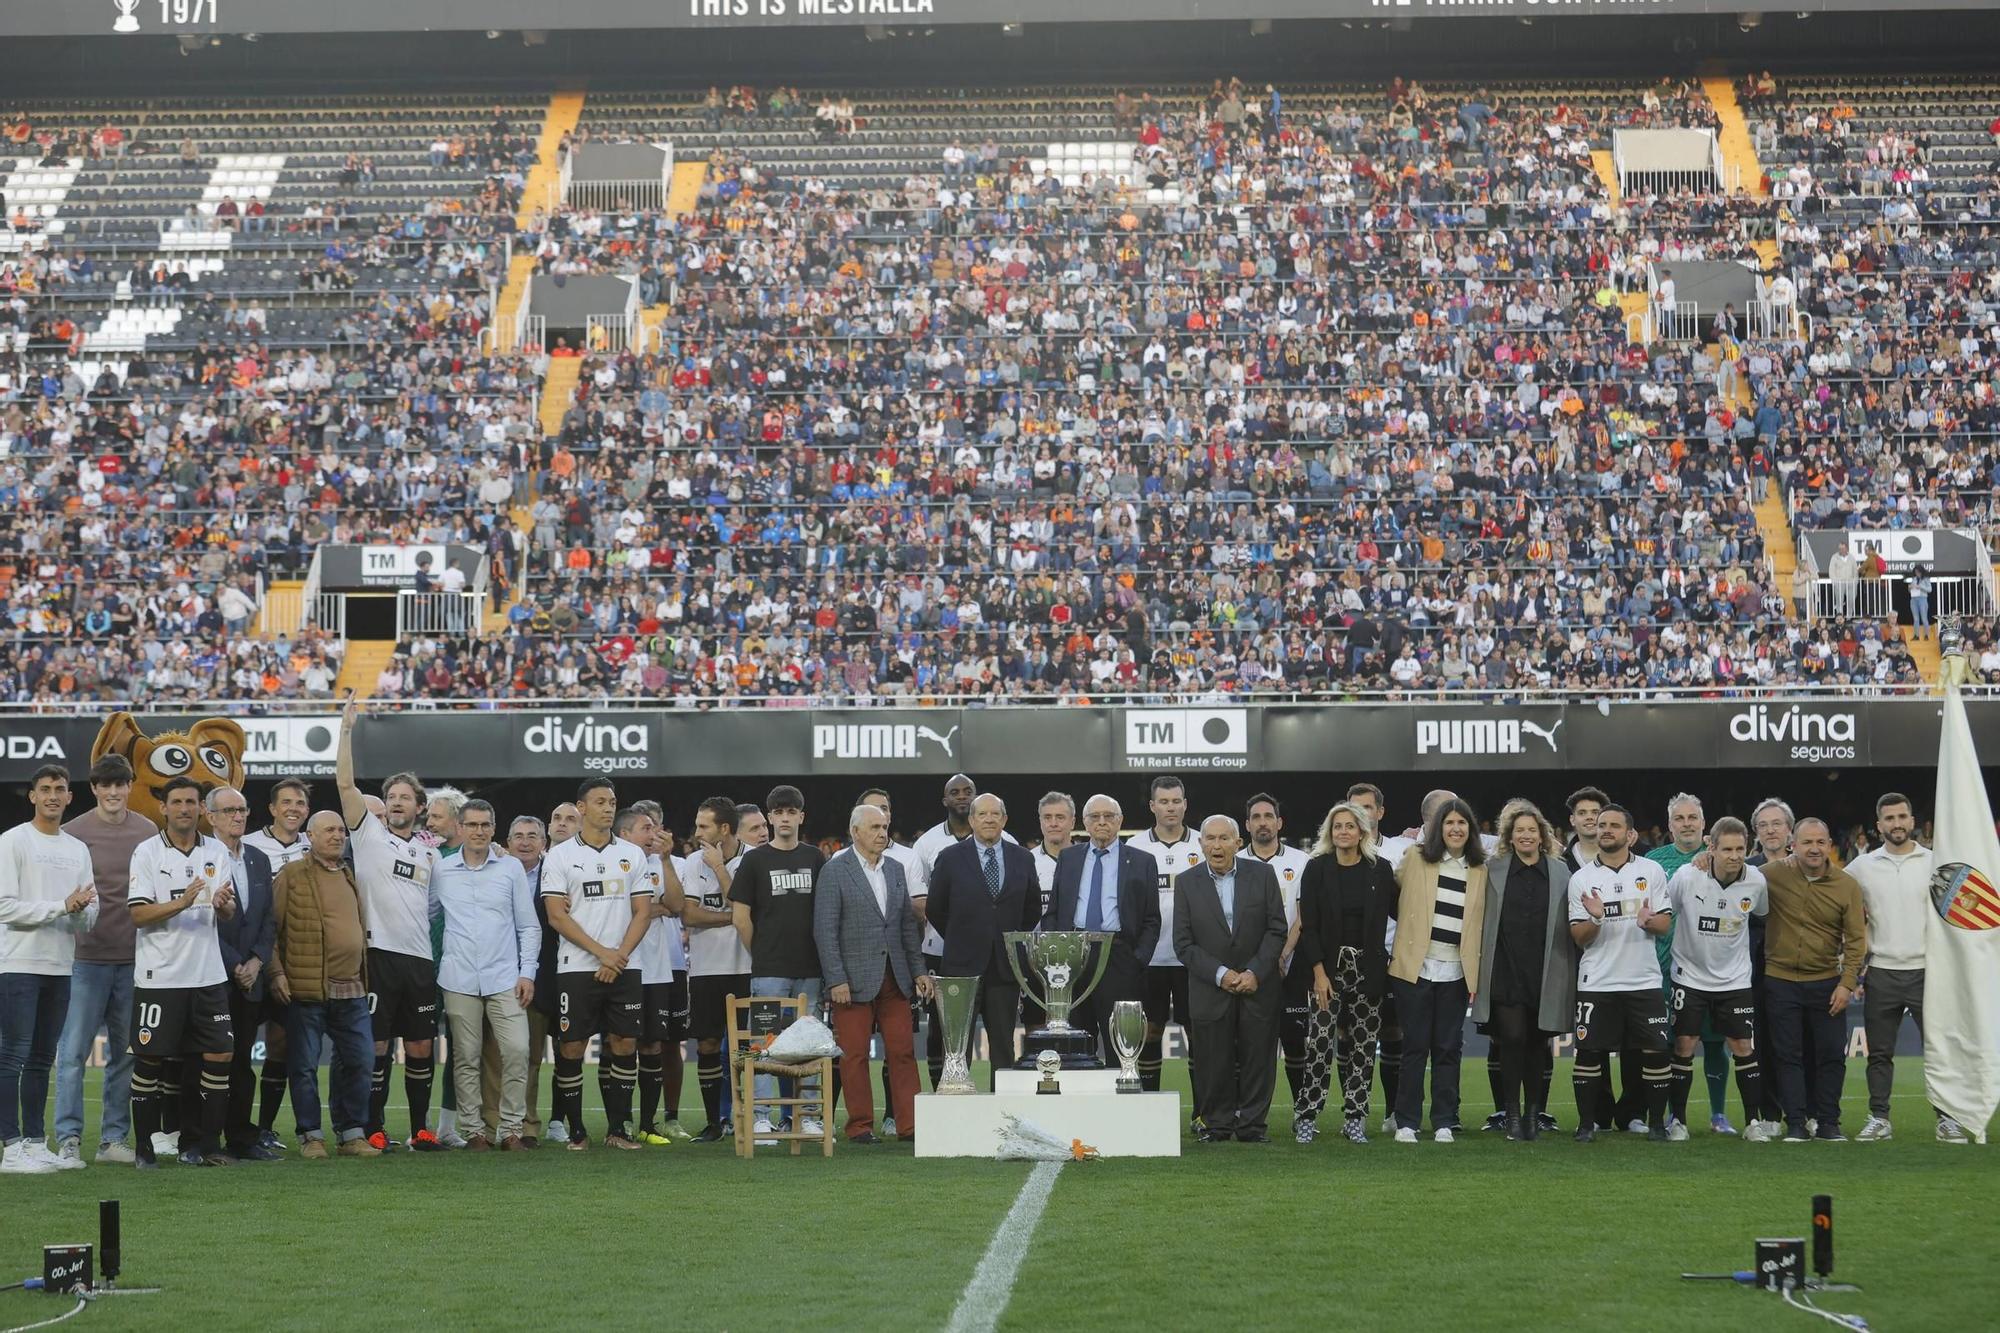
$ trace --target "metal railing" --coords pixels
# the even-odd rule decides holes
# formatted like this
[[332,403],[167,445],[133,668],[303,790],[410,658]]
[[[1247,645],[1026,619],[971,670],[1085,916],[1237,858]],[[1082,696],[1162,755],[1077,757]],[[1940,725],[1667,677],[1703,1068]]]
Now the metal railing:
[[1861,579],[1837,579],[1822,577],[1814,580],[1808,604],[1808,622],[1815,622],[1821,619],[1887,619],[1895,616],[1893,580],[1889,578]]
[[302,627],[312,627],[342,640],[346,639],[347,594],[318,592],[304,603],[305,620]]
[[1697,302],[1676,300],[1670,306],[1656,302],[1651,305],[1657,325],[1656,335],[1663,340],[1675,342],[1691,342],[1699,340],[1701,330]]
[[396,632],[398,639],[414,636],[476,636],[483,626],[483,600],[479,593],[422,593],[402,589],[397,595]]
[[586,316],[586,330],[585,347],[592,352],[615,353],[627,350],[633,344],[633,328],[636,322],[632,317],[624,314],[614,315],[594,315]]

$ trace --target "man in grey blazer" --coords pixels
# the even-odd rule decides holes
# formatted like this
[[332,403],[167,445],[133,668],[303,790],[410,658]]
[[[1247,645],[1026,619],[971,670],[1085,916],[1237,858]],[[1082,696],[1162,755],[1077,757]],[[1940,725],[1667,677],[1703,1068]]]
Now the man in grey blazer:
[[1202,863],[1180,873],[1174,884],[1173,942],[1175,954],[1188,969],[1191,1049],[1196,1110],[1203,1123],[1202,1142],[1266,1142],[1268,1113],[1275,1086],[1276,1056],[1281,1010],[1279,963],[1289,926],[1276,874],[1259,860],[1238,857],[1242,837],[1233,818],[1214,814],[1201,825]]
[[857,805],[850,815],[851,846],[825,863],[815,884],[814,934],[836,1040],[841,1048],[840,1075],[848,1112],[846,1131],[850,1143],[875,1144],[872,1086],[868,1067],[872,1033],[878,1026],[883,1036],[891,1112],[904,1140],[914,1137],[917,1081],[910,996],[930,1000],[935,988],[921,961],[919,927],[901,865],[885,855],[890,836],[888,815],[877,806]]

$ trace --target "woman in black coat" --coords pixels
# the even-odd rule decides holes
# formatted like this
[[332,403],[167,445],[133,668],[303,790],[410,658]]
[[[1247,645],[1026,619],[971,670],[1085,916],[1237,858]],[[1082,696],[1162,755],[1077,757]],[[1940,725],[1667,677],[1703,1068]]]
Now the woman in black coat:
[[[1308,1087],[1318,1093],[1307,1100],[1314,1113],[1323,1102],[1336,1041],[1343,1098],[1344,1137],[1364,1144],[1376,1049],[1388,988],[1386,937],[1390,912],[1398,894],[1393,868],[1377,856],[1375,831],[1368,815],[1353,803],[1334,805],[1323,823],[1313,855],[1303,871],[1299,900],[1300,937],[1295,964],[1310,968],[1314,1013],[1308,1041]],[[1310,1140],[1310,1128],[1299,1137]]]

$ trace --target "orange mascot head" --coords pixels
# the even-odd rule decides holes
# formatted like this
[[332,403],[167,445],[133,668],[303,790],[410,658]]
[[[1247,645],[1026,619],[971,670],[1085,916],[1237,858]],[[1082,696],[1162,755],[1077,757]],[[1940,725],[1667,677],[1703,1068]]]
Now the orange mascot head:
[[[241,790],[245,780],[243,757],[248,744],[245,733],[236,721],[211,718],[197,722],[186,731],[146,736],[131,713],[118,711],[104,722],[92,747],[91,762],[113,753],[128,759],[136,775],[128,806],[163,827],[162,790],[167,780],[185,776],[193,779],[200,787],[204,801],[212,789],[226,785]],[[209,827],[204,813],[201,827]]]

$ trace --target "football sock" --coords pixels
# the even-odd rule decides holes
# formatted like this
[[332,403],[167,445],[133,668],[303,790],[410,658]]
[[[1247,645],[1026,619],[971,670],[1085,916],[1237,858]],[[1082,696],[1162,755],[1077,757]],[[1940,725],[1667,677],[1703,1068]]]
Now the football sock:
[[678,1120],[681,1101],[684,1091],[685,1058],[681,1042],[669,1043],[663,1052],[663,1099],[665,1119],[670,1122]]
[[364,1129],[368,1136],[385,1131],[385,1112],[388,1089],[388,1076],[393,1060],[392,1054],[386,1052],[375,1056],[373,1069],[367,1121]]
[[1693,1072],[1692,1058],[1675,1056],[1671,1061],[1669,1087],[1669,1107],[1674,1118],[1686,1124],[1687,1108],[1691,1092]]
[[[428,1055],[419,1057],[406,1055],[404,1066],[404,1083],[413,1135],[429,1127],[429,1109],[434,1073],[434,1056]],[[386,1069],[383,1082],[386,1088]]]
[[258,1121],[260,1131],[273,1129],[283,1102],[288,1080],[288,1074],[284,1061],[267,1057],[264,1062],[260,1078],[261,1090]]
[[1161,1088],[1163,1055],[1161,1038],[1149,1037],[1142,1045],[1138,1065],[1142,1089],[1149,1092],[1158,1092]]
[[719,1126],[725,1118],[723,1107],[724,1078],[721,1051],[704,1051],[697,1049],[697,1081],[709,1125]]
[[1579,1129],[1592,1126],[1595,1122],[1594,1110],[1601,1107],[1609,1094],[1602,1055],[1579,1053],[1573,1069],[1573,1088],[1579,1112]]
[[572,1140],[584,1137],[585,1132],[582,1120],[582,1091],[583,1081],[581,1056],[570,1058],[558,1054],[555,1064],[554,1087],[552,1098],[552,1118],[561,1120]]
[[1729,1066],[1726,1044],[1720,1040],[1703,1042],[1704,1071],[1711,1107],[1711,1116],[1726,1114]]
[[200,1151],[206,1154],[220,1153],[222,1135],[227,1115],[229,1088],[229,1064],[202,1060],[199,1074],[201,1139]]
[[1765,1095],[1764,1082],[1759,1062],[1754,1055],[1736,1061],[1735,1071],[1737,1086],[1744,1105],[1747,1119],[1761,1119]]
[[1672,1063],[1665,1053],[1647,1053],[1642,1057],[1641,1064],[1646,1116],[1649,1128],[1660,1128],[1665,1122],[1669,1093],[1669,1085],[1672,1078]]
[[639,1125],[642,1130],[656,1131],[658,1113],[664,1087],[664,1066],[662,1053],[641,1053],[637,1057],[637,1079],[640,1106]]
[[139,1161],[154,1161],[153,1135],[160,1132],[160,1080],[162,1073],[162,1062],[156,1059],[136,1058],[131,1083],[131,1100],[135,1134],[135,1153]]
[[622,1055],[610,1054],[600,1071],[600,1087],[610,1135],[623,1137],[628,1134],[632,1108],[634,1088],[637,1080],[637,1056],[634,1052]]

